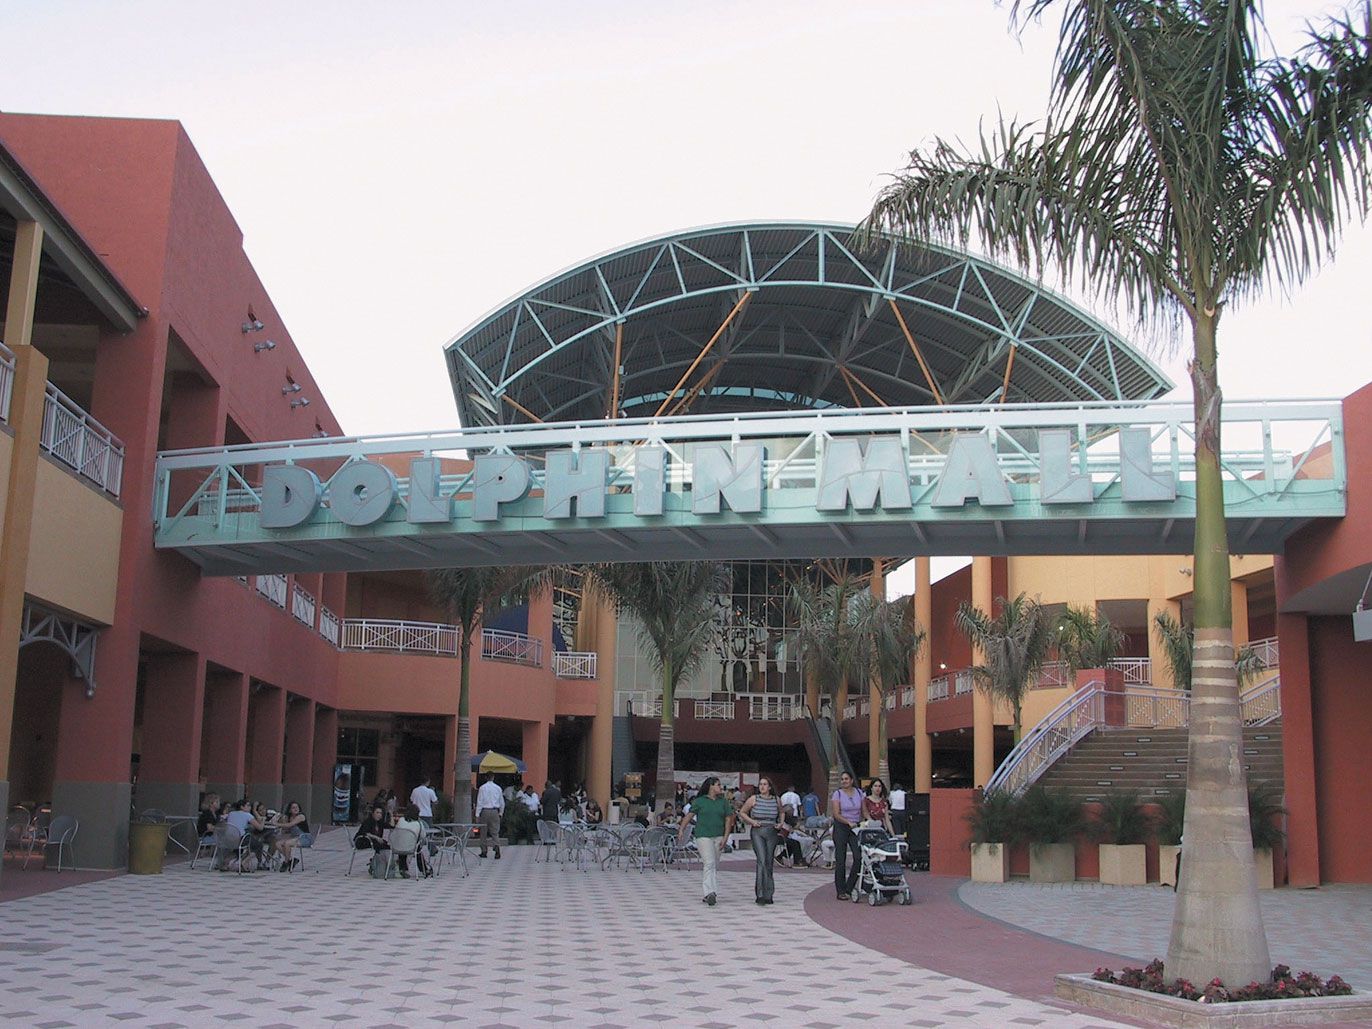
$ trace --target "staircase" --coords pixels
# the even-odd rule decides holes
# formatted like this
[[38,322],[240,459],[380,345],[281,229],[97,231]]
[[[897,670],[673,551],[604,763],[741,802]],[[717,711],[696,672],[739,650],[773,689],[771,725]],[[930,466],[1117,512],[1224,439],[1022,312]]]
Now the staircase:
[[[1095,728],[1047,769],[1037,781],[1045,786],[1063,789],[1083,801],[1100,799],[1104,791],[1120,790],[1152,797],[1185,788],[1187,768],[1187,730],[1183,728],[1131,729]],[[1270,784],[1283,789],[1282,732],[1280,721],[1261,726],[1245,728],[1243,754],[1249,785]]]
[[632,716],[624,715],[617,715],[613,718],[612,735],[612,782],[619,783],[627,773],[637,771],[636,746],[633,733]]

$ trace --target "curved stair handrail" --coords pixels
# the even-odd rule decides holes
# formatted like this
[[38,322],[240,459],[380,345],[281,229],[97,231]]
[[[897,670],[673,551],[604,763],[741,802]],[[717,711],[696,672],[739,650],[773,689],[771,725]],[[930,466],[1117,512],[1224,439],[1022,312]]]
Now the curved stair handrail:
[[1241,692],[1239,697],[1242,721],[1245,727],[1259,727],[1267,725],[1281,717],[1280,688],[1280,675],[1272,679]]
[[1059,757],[1103,720],[1104,682],[1094,680],[1082,686],[1024,735],[997,769],[985,787],[986,794],[1005,789],[1016,795],[1024,791]]

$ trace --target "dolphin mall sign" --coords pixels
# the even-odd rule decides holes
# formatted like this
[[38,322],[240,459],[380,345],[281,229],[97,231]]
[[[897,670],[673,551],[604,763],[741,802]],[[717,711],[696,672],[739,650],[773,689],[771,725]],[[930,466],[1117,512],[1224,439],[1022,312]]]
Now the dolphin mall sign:
[[[1148,402],[1135,404],[858,410],[515,426],[426,435],[306,441],[163,453],[157,461],[156,545],[178,549],[214,573],[614,560],[1023,553],[1176,552],[1188,549],[1195,504],[1190,407]],[[1344,514],[1342,435],[1339,404],[1257,402],[1226,405],[1223,467],[1233,546],[1237,552],[1276,551],[1288,533],[1310,519]]]

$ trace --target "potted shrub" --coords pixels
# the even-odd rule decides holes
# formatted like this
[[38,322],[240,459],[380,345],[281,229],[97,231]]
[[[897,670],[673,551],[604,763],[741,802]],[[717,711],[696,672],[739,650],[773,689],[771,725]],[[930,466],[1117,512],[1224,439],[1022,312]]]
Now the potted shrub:
[[1150,820],[1144,812],[1137,795],[1123,791],[1111,791],[1103,797],[1098,821],[1094,827],[1101,840],[1099,844],[1099,882],[1110,885],[1143,885],[1147,882],[1145,841],[1150,830]]
[[1017,821],[1018,799],[1005,789],[988,793],[980,793],[966,816],[971,833],[971,877],[974,882],[1005,882],[1009,877],[1009,848],[1019,837]]
[[1157,797],[1155,801],[1161,811],[1154,824],[1155,832],[1159,845],[1159,881],[1161,885],[1175,887],[1177,870],[1183,832],[1186,796],[1184,789],[1177,789]]
[[1069,882],[1075,880],[1075,860],[1074,839],[1085,827],[1081,803],[1063,791],[1035,785],[1025,793],[1019,803],[1019,824],[1024,840],[1029,843],[1030,861],[1030,881],[1036,883]]
[[1280,817],[1286,813],[1281,803],[1282,791],[1270,783],[1249,788],[1249,817],[1258,889],[1272,889],[1275,885],[1273,852],[1284,840],[1285,834],[1279,823]]

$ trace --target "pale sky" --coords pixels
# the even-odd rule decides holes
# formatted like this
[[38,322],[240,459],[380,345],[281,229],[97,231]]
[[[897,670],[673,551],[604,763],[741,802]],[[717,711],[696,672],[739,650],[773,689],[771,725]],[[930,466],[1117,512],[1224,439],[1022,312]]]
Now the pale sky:
[[[190,4],[180,0],[8,3],[0,21],[9,44],[0,67],[0,107],[7,111],[180,119],[243,230],[249,255],[346,432],[361,434],[451,428],[457,421],[441,350],[446,341],[496,305],[557,270],[628,242],[702,224],[768,218],[856,221],[908,150],[937,135],[969,137],[998,111],[1031,119],[1044,109],[1055,25],[1011,37],[1005,8],[984,0],[907,0],[892,2],[484,2]],[[1365,312],[1372,273],[1372,229],[1350,231],[1335,264],[1295,295],[1232,312],[1221,326],[1221,383],[1229,398],[1342,396],[1372,379],[1372,326]],[[1267,0],[1268,21],[1280,45],[1306,19],[1339,8],[1317,0]],[[1182,359],[1162,353],[1164,369],[1186,389]]]

